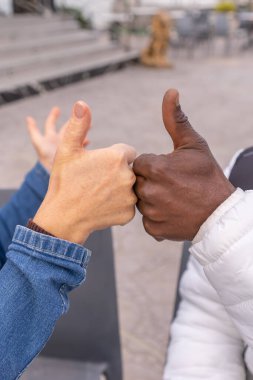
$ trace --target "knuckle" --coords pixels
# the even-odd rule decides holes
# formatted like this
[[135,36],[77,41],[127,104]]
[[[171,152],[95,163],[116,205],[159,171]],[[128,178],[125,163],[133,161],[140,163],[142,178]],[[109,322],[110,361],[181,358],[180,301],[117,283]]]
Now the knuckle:
[[122,143],[123,144],[117,144],[112,146],[112,149],[111,149],[114,154],[114,156],[115,160],[119,163],[126,163],[127,161],[127,159],[128,153],[133,150],[135,149],[127,145]]
[[120,164],[125,163],[126,160],[126,156],[124,151],[118,151],[118,155],[117,159]]
[[153,236],[154,234],[150,221],[145,217],[143,217],[143,225],[145,230],[149,235]]
[[149,170],[151,178],[156,178],[161,176],[165,174],[164,173],[166,169],[164,157],[166,156],[162,155],[160,156],[159,156],[154,160],[150,162],[150,165]]
[[130,173],[130,177],[129,180],[133,187],[133,185],[134,185],[136,181],[136,177],[133,171],[131,169]]
[[144,215],[148,217],[148,219],[155,221],[160,221],[159,214],[159,213],[155,207],[150,207],[146,208],[146,209],[144,213]]
[[151,177],[152,178],[156,178],[158,173],[158,169],[156,164],[155,163],[151,163],[149,169],[149,173]]
[[143,171],[144,173],[146,168],[148,169],[150,165],[153,161],[155,159],[156,155],[152,154],[143,154],[136,158],[133,164],[133,169],[136,174],[141,174],[141,176]]
[[132,189],[136,181],[136,178],[132,171],[132,170],[127,167],[125,171],[121,171],[122,176],[121,180],[122,178],[123,187],[124,185],[127,189],[131,188]]
[[135,181],[135,186],[139,188],[140,187],[142,187],[145,183],[146,182],[144,178],[139,176],[137,176]]
[[136,204],[138,200],[134,192],[132,190],[131,193],[128,192],[125,197],[124,199],[123,210],[127,210],[124,212],[127,212],[132,209],[135,208]]
[[157,193],[154,186],[150,185],[151,184],[147,184],[142,188],[141,195],[142,199],[150,203],[155,203],[156,199]]
[[133,206],[135,206],[138,200],[135,194],[132,192],[128,198],[128,202],[127,203],[131,206],[135,205]]
[[135,214],[135,207],[132,207],[127,210],[127,211],[123,213],[120,221],[120,225],[123,226],[127,224],[134,218]]
[[128,180],[128,185],[132,188],[134,185],[136,181],[136,178],[133,172],[131,171],[129,171]]
[[133,170],[135,173],[139,165],[140,161],[140,156],[136,158],[133,163]]
[[111,158],[114,163],[118,163],[122,158],[123,154],[123,152],[115,149],[112,149],[110,153],[111,154]]

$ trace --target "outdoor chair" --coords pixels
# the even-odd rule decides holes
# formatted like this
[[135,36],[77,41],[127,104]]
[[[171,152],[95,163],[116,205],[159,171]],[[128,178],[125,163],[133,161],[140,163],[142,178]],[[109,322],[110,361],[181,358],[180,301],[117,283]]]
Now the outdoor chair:
[[[116,292],[113,251],[111,230],[107,229],[93,233],[85,244],[93,253],[88,267],[87,278],[84,284],[70,294],[70,310],[58,323],[52,336],[39,358],[35,360],[23,375],[21,380],[43,380],[47,379],[58,380],[98,380],[102,379],[113,380],[122,380],[122,368]],[[13,190],[0,190],[0,207],[7,201],[14,192]]]
[[243,48],[246,49],[251,48],[253,44],[253,13],[249,12],[241,12],[238,14],[239,30],[240,30],[245,32],[247,36],[247,42]]
[[178,37],[178,48],[184,48],[186,49],[189,56],[192,56],[194,47],[195,47],[195,33],[194,20],[191,14],[187,13],[184,16],[176,21],[176,29]]
[[[244,190],[253,190],[253,173],[252,169],[253,165],[253,147],[245,150],[241,153],[236,162],[231,173],[229,178],[231,182],[235,187],[239,187]],[[173,319],[174,320],[176,316],[181,300],[179,288],[180,283],[183,275],[187,267],[189,258],[190,256],[189,249],[191,246],[191,242],[185,242],[183,246],[182,257],[181,262],[178,279],[176,299],[175,303]],[[247,380],[253,380],[253,376],[247,373]]]
[[193,56],[195,50],[200,44],[207,43],[208,51],[212,36],[212,27],[209,18],[209,14],[206,12],[201,12],[193,13],[187,12],[182,18],[177,20],[176,24],[176,28],[178,37],[178,41],[179,47],[184,47],[187,51],[189,56]]
[[214,31],[214,36],[217,37],[222,38],[224,41],[224,54],[229,54],[229,53],[231,49],[231,43],[230,28],[228,16],[226,14],[220,13],[222,14],[218,14],[215,16]]

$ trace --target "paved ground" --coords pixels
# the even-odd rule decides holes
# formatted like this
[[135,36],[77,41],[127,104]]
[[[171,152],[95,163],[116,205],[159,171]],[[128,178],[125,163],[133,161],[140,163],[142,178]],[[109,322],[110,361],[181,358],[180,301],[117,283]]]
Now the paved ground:
[[[252,56],[248,54],[242,57],[236,56],[228,58],[219,57],[188,61],[181,58],[173,71],[164,70],[158,71],[137,66],[112,74],[9,105],[0,108],[2,154],[0,158],[0,175],[2,187],[18,186],[24,174],[31,166],[35,158],[25,132],[24,119],[26,115],[33,114],[41,124],[50,107],[58,104],[62,109],[62,121],[68,116],[71,105],[76,99],[83,98],[92,106],[94,114],[93,127],[91,134],[92,148],[100,147],[119,142],[131,143],[141,152],[168,152],[171,148],[171,143],[162,125],[161,114],[161,102],[164,91],[170,87],[177,87],[181,90],[183,107],[196,127],[207,139],[220,163],[224,166],[236,150],[253,143],[252,98],[253,81],[252,68]],[[181,245],[169,242],[158,244],[145,234],[141,222],[141,218],[137,215],[134,221],[125,228],[114,228],[114,236],[122,339],[124,356],[125,380],[161,380],[168,336],[180,255]]]

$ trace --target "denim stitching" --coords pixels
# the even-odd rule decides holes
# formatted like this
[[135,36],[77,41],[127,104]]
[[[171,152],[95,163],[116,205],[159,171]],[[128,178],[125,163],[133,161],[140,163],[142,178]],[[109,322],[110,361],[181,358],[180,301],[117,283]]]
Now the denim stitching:
[[[38,251],[40,252],[49,254],[54,257],[58,257],[72,261],[79,264],[86,264],[87,262],[87,260],[90,256],[90,251],[85,248],[83,248],[84,250],[83,255],[84,255],[82,259],[74,259],[74,258],[70,256],[66,256],[59,254],[57,254],[51,251],[36,247],[37,246],[32,246],[27,243],[17,240],[13,239],[13,242],[23,245],[29,248],[34,251]],[[18,251],[17,248],[16,251]]]
[[64,285],[63,283],[59,290],[59,293],[61,297],[62,301],[62,314],[65,314],[67,310],[67,305],[65,301],[65,299],[63,293],[65,287],[65,283]]

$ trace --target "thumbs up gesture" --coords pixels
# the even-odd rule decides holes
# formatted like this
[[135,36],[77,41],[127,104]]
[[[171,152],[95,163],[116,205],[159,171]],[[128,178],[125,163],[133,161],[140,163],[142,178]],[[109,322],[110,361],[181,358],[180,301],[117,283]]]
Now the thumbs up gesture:
[[134,161],[136,154],[135,149],[122,143],[108,148],[90,151],[84,149],[84,144],[91,122],[91,111],[85,103],[79,101],[74,106],[71,117],[65,128],[63,136],[56,153],[47,194],[34,219],[35,223],[57,237],[77,243],[83,243],[91,232],[114,225],[123,225],[130,221],[134,216],[137,198],[134,193],[133,188],[136,178],[129,165]]
[[193,240],[200,227],[219,205],[225,201],[234,191],[232,184],[227,180],[212,154],[206,142],[192,127],[188,119],[183,112],[179,104],[179,93],[175,90],[169,90],[164,97],[162,109],[165,128],[173,141],[174,149],[172,153],[159,155],[147,154],[138,157],[134,163],[134,171],[137,177],[135,188],[138,199],[137,207],[143,216],[143,222],[145,230],[159,241],[166,239],[179,241],[184,240]]

